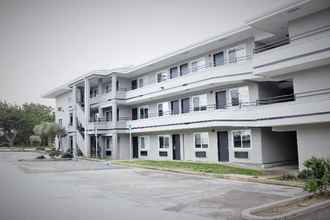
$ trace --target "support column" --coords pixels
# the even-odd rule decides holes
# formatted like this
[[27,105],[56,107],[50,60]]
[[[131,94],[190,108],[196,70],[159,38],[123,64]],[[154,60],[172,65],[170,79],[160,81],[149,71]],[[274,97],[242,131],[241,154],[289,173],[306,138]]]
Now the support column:
[[72,93],[73,97],[72,96],[73,104],[72,108],[73,110],[72,114],[73,118],[73,129],[75,133],[73,134],[75,134],[73,138],[73,157],[76,158],[77,158],[78,154],[77,143],[77,137],[78,133],[77,126],[77,88],[75,84],[72,89]]
[[90,96],[90,86],[89,81],[86,77],[84,84],[85,88],[84,101],[85,105],[84,103],[85,121],[85,148],[86,156],[89,157],[90,157],[90,142],[88,134],[88,130],[90,117],[90,106],[89,102]]
[[118,139],[118,135],[117,133],[113,133],[112,136],[112,149],[113,147],[112,152],[112,159],[119,159],[119,152]]

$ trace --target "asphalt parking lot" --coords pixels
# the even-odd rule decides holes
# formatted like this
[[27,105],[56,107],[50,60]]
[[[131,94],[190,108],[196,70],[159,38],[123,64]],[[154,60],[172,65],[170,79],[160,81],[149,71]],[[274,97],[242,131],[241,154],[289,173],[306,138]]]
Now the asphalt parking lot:
[[282,186],[269,185],[203,177],[150,170],[112,166],[102,162],[81,160],[77,161],[38,162],[24,161],[17,161],[21,159],[35,158],[36,153],[2,152],[0,156],[0,171],[1,175],[0,194],[0,220],[16,220],[87,219],[112,219],[116,220],[127,219],[184,219],[194,220],[201,219],[240,219],[240,211],[246,208],[286,198],[303,193],[301,189]]

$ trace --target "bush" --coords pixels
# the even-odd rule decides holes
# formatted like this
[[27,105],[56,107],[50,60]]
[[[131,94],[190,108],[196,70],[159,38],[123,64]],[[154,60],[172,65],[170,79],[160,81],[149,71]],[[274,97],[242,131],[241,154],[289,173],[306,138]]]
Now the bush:
[[46,149],[43,147],[37,147],[36,150],[39,151],[44,151]]
[[323,193],[328,192],[330,184],[330,160],[326,159],[320,159],[313,157],[312,158],[304,162],[304,166],[307,168],[301,172],[299,176],[305,177],[306,181],[304,188],[305,191],[316,193]]
[[31,135],[29,138],[29,139],[31,146],[40,146],[41,142],[41,140],[40,136],[35,135]]
[[54,149],[49,151],[48,150],[48,155],[52,158],[57,157],[61,155],[61,152]]
[[61,158],[62,157],[63,158],[72,159],[73,157],[73,155],[72,154],[67,152],[67,153],[62,154]]

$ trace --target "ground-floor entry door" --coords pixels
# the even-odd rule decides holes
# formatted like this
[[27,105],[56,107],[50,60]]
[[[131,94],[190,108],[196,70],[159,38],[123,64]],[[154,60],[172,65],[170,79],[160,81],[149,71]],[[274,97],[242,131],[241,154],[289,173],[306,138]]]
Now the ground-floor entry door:
[[173,135],[172,136],[173,156],[173,160],[180,160],[181,158],[180,140],[180,136],[179,134],[175,134]]
[[228,139],[228,132],[226,131],[222,131],[217,133],[218,145],[218,160],[221,162],[228,162],[229,160],[229,156]]
[[132,137],[132,146],[133,150],[132,148],[133,154],[133,158],[138,158],[138,137]]

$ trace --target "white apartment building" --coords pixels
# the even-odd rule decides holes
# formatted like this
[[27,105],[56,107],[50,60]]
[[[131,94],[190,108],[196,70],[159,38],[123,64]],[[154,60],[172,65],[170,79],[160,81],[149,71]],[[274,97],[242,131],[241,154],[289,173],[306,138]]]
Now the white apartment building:
[[109,157],[116,159],[185,160],[194,161],[242,163],[265,167],[287,164],[299,164],[300,170],[305,160],[313,156],[320,157],[330,157],[330,0],[304,0],[250,21],[246,25],[235,30],[185,48],[138,66],[120,69],[95,71],[87,74],[47,93],[43,97],[56,99],[56,121],[66,128],[67,135],[57,141],[58,148],[64,151],[71,151],[87,157]]

